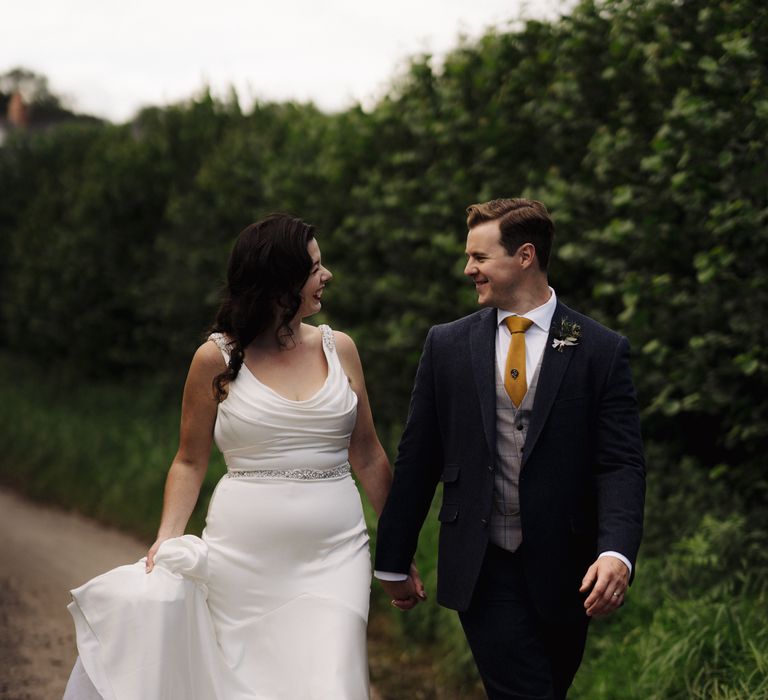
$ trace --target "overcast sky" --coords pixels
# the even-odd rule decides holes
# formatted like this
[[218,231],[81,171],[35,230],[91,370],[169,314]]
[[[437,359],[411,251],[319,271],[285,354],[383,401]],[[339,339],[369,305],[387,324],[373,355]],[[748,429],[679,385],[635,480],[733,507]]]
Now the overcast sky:
[[77,110],[120,121],[129,119],[141,106],[166,104],[193,96],[208,84],[216,95],[226,94],[230,85],[235,87],[245,107],[253,100],[311,100],[324,110],[341,110],[357,102],[370,104],[383,93],[410,56],[428,52],[438,57],[458,44],[459,35],[477,38],[489,27],[508,28],[510,21],[520,17],[553,18],[574,4],[572,0],[286,0],[267,2],[259,0],[131,0],[5,0],[0,17],[0,74],[20,65],[48,76],[51,88]]

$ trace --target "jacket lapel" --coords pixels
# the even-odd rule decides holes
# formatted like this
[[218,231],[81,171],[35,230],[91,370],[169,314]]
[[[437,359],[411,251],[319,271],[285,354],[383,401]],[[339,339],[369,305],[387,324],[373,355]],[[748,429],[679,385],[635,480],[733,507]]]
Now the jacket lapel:
[[561,317],[568,315],[569,309],[558,301],[552,321],[544,352],[526,440],[522,464],[526,463],[534,448],[552,407],[561,383],[576,348],[565,348],[562,352],[552,347],[553,340],[556,336],[556,329],[559,325]]
[[482,421],[491,456],[496,454],[496,387],[495,378],[496,366],[495,353],[497,317],[496,309],[489,309],[484,313],[480,315],[470,331],[470,343],[472,364],[480,402]]

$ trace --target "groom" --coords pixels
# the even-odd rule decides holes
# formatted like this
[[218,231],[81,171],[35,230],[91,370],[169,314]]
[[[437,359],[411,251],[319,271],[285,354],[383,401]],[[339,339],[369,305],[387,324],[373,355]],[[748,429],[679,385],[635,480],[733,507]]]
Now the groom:
[[443,482],[438,561],[437,602],[457,610],[489,699],[564,699],[582,658],[590,617],[609,615],[623,603],[641,538],[645,479],[637,403],[630,372],[628,340],[559,302],[546,276],[555,225],[542,203],[524,199],[499,199],[469,207],[465,272],[475,284],[481,311],[430,330],[417,371],[406,428],[401,439],[392,488],[377,529],[376,575],[396,606],[407,611],[425,596],[408,571],[438,481]]

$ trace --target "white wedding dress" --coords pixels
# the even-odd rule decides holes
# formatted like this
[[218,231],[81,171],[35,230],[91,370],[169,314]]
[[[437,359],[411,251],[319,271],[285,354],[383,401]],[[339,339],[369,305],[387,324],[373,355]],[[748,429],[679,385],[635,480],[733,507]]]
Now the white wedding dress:
[[[371,574],[367,535],[360,499],[347,462],[349,439],[355,423],[357,399],[339,362],[331,329],[321,325],[329,376],[316,395],[305,401],[290,401],[265,386],[244,365],[219,408],[213,436],[229,468],[212,496],[202,538],[186,535],[162,543],[152,573],[145,574],[143,561],[107,572],[73,591],[70,607],[76,626],[79,657],[64,696],[66,700],[364,700],[369,697],[366,633]],[[227,358],[225,338],[211,336]]]

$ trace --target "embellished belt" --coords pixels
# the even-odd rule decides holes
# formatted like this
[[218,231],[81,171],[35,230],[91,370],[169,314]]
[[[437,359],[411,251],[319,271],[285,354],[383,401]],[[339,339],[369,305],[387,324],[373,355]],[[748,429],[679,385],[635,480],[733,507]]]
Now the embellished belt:
[[226,473],[226,478],[241,478],[265,480],[289,480],[310,481],[340,478],[351,473],[350,463],[346,462],[340,465],[326,469],[302,468],[245,470],[231,470]]

